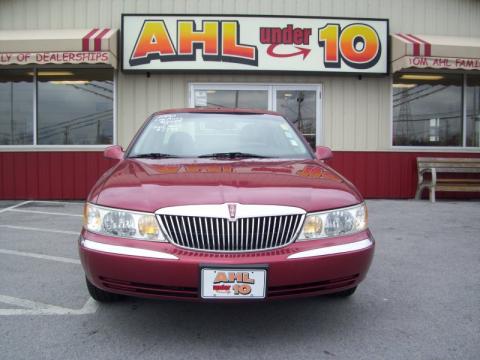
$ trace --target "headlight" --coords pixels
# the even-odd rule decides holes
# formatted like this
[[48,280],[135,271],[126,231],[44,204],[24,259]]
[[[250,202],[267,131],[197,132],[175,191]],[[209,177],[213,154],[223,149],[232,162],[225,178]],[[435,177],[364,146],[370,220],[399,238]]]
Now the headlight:
[[87,230],[105,235],[154,241],[166,241],[160,230],[158,222],[154,214],[129,211],[125,210],[107,208],[86,203],[84,211],[84,226]]
[[304,222],[303,229],[299,236],[298,240],[306,240],[337,236],[350,234],[364,230],[368,227],[368,217],[366,205],[363,203],[352,207],[339,209],[322,212],[307,214]]

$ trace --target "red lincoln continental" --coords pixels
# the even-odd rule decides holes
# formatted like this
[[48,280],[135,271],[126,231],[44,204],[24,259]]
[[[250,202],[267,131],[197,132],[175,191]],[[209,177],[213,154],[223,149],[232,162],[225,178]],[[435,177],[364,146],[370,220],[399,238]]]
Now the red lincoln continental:
[[320,147],[314,152],[292,124],[278,113],[250,110],[205,108],[172,110],[155,113],[147,120],[124,153],[118,145],[105,149],[105,156],[120,161],[100,178],[89,195],[85,206],[83,227],[79,241],[80,256],[85,271],[88,290],[95,300],[104,302],[116,300],[122,295],[199,300],[228,300],[271,299],[328,294],[351,296],[366,275],[374,253],[374,240],[367,226],[367,208],[361,196],[351,183],[323,162],[331,156],[330,148]]

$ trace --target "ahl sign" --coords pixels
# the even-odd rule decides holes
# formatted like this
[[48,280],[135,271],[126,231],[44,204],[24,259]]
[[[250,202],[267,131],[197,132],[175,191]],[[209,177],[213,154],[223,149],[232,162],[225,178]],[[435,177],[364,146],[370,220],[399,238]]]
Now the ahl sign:
[[122,15],[122,69],[126,71],[236,71],[318,72],[387,74],[388,28],[388,20],[366,19],[350,19],[287,17],[271,17],[196,15],[187,16],[169,15]]

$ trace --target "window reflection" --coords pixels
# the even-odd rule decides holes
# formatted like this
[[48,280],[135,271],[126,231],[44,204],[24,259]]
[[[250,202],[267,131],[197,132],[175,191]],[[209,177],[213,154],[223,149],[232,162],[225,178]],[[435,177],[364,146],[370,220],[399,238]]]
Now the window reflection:
[[37,119],[38,136],[37,143],[42,145],[55,144],[74,144],[78,145],[89,144],[111,144],[113,140],[113,71],[108,69],[42,69],[37,72],[38,86],[38,108]]
[[268,92],[264,90],[195,90],[195,107],[210,107],[233,108],[242,108],[261,109],[268,110]]
[[7,70],[0,70],[0,145],[33,145],[33,69],[9,69]]
[[316,91],[290,90],[277,90],[276,95],[277,111],[281,113],[293,123],[305,137],[314,150],[316,146]]
[[462,146],[463,141],[462,100],[462,89],[463,79],[462,75],[419,73],[403,74],[394,74],[393,89],[393,145],[427,146]]
[[476,147],[480,146],[480,75],[472,75],[468,74],[467,77],[466,100],[466,115],[467,119],[466,138],[466,146]]

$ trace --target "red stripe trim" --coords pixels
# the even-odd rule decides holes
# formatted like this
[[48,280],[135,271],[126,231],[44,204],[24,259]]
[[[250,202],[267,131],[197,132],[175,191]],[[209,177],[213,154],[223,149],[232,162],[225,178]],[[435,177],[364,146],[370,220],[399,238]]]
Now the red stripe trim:
[[424,44],[425,52],[425,56],[431,56],[431,44],[428,42],[418,37],[411,34],[408,34],[408,36],[423,43]]
[[396,35],[398,36],[412,44],[413,44],[413,55],[415,56],[419,56],[420,54],[420,43],[417,41],[413,39],[409,38],[406,35],[399,33]]
[[101,41],[105,34],[111,30],[108,28],[106,28],[97,35],[94,40],[94,51],[101,51]]
[[82,51],[89,51],[89,40],[98,30],[98,28],[94,28],[89,32],[82,38]]

